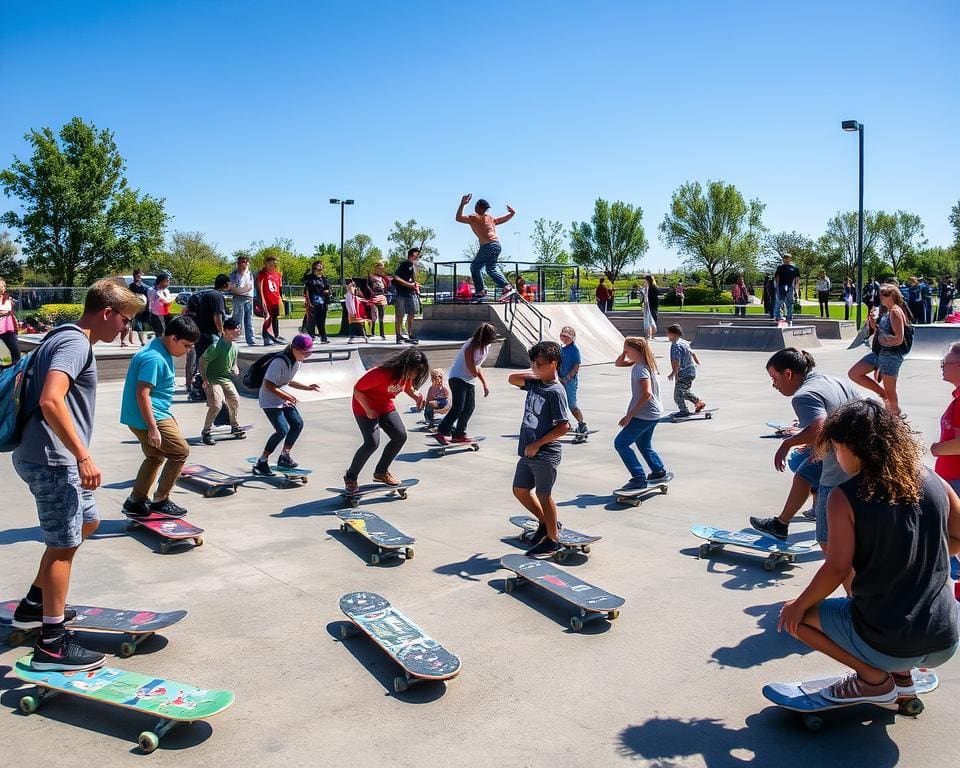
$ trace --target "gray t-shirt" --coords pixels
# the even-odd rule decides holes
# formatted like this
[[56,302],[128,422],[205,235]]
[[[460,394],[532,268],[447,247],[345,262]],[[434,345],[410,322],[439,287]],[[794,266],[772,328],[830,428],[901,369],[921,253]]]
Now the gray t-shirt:
[[[799,389],[790,400],[797,417],[800,429],[804,429],[817,419],[825,419],[845,404],[860,399],[859,395],[847,381],[813,371],[806,375]],[[829,449],[823,459],[820,483],[824,486],[834,487],[851,478],[841,469],[832,449]]]
[[[540,439],[560,423],[571,420],[565,390],[558,380],[546,384],[537,379],[528,379],[523,388],[527,392],[517,454],[523,458],[526,446]],[[559,441],[554,440],[540,447],[536,457],[557,465],[561,459],[561,447]]]
[[[295,377],[301,366],[300,360],[292,363],[287,355],[281,354],[270,363],[264,376],[264,382],[268,381],[279,387],[285,386]],[[289,405],[265,386],[260,386],[258,402],[262,409],[273,408],[281,408]]]
[[631,370],[631,379],[632,397],[627,410],[632,411],[642,397],[641,384],[642,379],[650,379],[651,396],[633,417],[652,421],[659,420],[663,415],[663,410],[660,398],[659,377],[643,363],[636,363]]
[[69,325],[70,330],[58,331],[37,349],[25,387],[23,407],[30,409],[37,408],[25,426],[19,446],[14,451],[15,457],[20,460],[46,466],[76,466],[77,459],[63,444],[43,418],[42,413],[37,407],[45,380],[49,371],[60,371],[68,375],[71,381],[65,400],[75,429],[82,443],[89,447],[93,430],[97,381],[97,368],[90,341],[76,325]]
[[680,338],[676,341],[671,343],[670,356],[671,361],[678,361],[678,367],[677,375],[680,377],[696,377],[696,368],[693,359],[691,347],[685,339]]

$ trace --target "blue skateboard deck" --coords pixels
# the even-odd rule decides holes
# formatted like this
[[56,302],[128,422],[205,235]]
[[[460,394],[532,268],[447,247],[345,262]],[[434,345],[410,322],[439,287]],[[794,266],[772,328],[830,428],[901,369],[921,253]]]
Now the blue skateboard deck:
[[784,542],[750,528],[735,532],[710,526],[693,526],[690,531],[696,536],[707,541],[699,547],[698,553],[701,558],[709,557],[714,551],[723,550],[727,545],[768,555],[763,562],[763,568],[768,571],[772,571],[781,563],[793,563],[797,556],[809,553],[816,546],[814,542],[795,544]]

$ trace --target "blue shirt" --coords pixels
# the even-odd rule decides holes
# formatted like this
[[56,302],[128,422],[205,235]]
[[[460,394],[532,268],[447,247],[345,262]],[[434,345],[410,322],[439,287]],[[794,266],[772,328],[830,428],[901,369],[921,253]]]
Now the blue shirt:
[[689,342],[681,338],[676,341],[671,343],[670,360],[678,362],[678,376],[687,377],[696,377],[696,368],[692,358],[692,354]]
[[561,356],[558,374],[562,378],[566,378],[574,367],[581,364],[581,353],[575,342],[561,347]]
[[136,393],[138,382],[144,382],[151,385],[150,397],[154,420],[159,421],[172,418],[171,408],[175,387],[175,372],[173,358],[164,346],[160,338],[154,338],[148,345],[135,354],[131,360],[126,376],[122,396],[120,420],[123,424],[138,429],[146,430],[148,426],[142,417],[137,402]]

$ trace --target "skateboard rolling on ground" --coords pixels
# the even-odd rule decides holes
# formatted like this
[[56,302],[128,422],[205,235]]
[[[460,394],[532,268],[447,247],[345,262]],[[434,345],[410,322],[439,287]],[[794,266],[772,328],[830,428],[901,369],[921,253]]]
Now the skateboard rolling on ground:
[[917,695],[901,697],[889,704],[866,702],[838,703],[826,698],[819,692],[842,678],[838,676],[796,683],[772,683],[762,687],[762,694],[775,705],[800,713],[805,727],[812,731],[819,731],[823,726],[823,720],[820,713],[830,710],[860,705],[870,705],[897,712],[902,715],[917,717],[924,711],[923,701],[918,697],[936,689],[940,683],[937,676],[932,670],[917,668],[911,670]]
[[439,420],[432,425],[425,421],[421,420],[417,422],[418,427],[418,431],[430,433],[432,434],[437,432],[437,428],[439,423]]
[[[69,605],[77,614],[73,620],[67,623],[67,628],[74,631],[118,634],[130,637],[121,643],[119,656],[126,658],[133,655],[141,643],[158,631],[176,624],[188,614],[186,610],[156,613],[157,612],[112,609],[92,606]],[[12,627],[7,642],[12,645],[18,645],[29,637],[38,633],[40,626],[22,628],[13,625],[13,617],[19,601],[13,600],[0,603],[0,627]]]
[[735,532],[708,526],[693,526],[690,531],[697,537],[706,539],[706,543],[700,545],[698,552],[700,558],[709,557],[714,551],[721,550],[726,546],[732,546],[767,554],[767,558],[763,562],[764,571],[773,571],[781,563],[793,563],[797,556],[810,552],[816,544],[812,543],[789,544],[750,528]]
[[766,425],[774,430],[775,435],[778,437],[789,437],[799,432],[800,430],[796,422],[789,424],[783,424],[775,422],[766,422]]
[[442,456],[449,450],[453,450],[461,448],[467,448],[472,451],[477,452],[480,448],[479,443],[485,440],[486,436],[476,436],[467,442],[451,442],[447,444],[442,444],[431,438],[427,438],[427,442],[428,452],[438,456]]
[[201,689],[191,685],[108,667],[75,672],[37,671],[30,668],[31,654],[16,661],[14,672],[19,679],[36,686],[34,692],[20,698],[19,707],[24,714],[33,714],[45,700],[59,693],[153,715],[160,718],[152,730],[141,732],[137,742],[144,753],[153,752],[159,744],[160,738],[178,724],[204,720],[223,711],[234,702],[234,694],[230,691]]
[[374,513],[362,510],[350,511],[342,510],[337,512],[337,516],[341,521],[341,531],[354,530],[377,547],[377,552],[370,555],[370,561],[371,565],[378,565],[385,557],[402,557],[407,560],[414,558],[414,550],[412,546],[415,542],[414,538],[407,536]]
[[676,423],[699,420],[709,420],[713,418],[713,414],[720,409],[716,407],[714,408],[705,408],[698,412],[690,412],[686,415],[682,415],[678,412],[670,414],[669,418],[671,423]]
[[[461,665],[460,659],[434,640],[384,598],[374,593],[354,592],[343,596],[340,600],[340,608],[353,624],[384,650],[404,670],[404,675],[395,677],[393,683],[395,693],[403,693],[412,685],[428,680],[440,681],[451,679],[459,673]],[[341,639],[346,640],[351,634],[350,628],[341,624]]]
[[577,432],[576,429],[570,429],[565,438],[560,440],[563,442],[569,442],[570,444],[577,445],[587,442],[589,435],[597,433],[600,430],[593,429],[589,429],[585,432]]
[[[213,426],[209,435],[217,442],[229,440],[245,439],[248,432],[253,429],[253,425],[249,424],[239,425],[242,431],[239,435],[232,434],[232,429],[229,424],[225,426],[219,425]],[[203,445],[203,435],[187,438],[188,445]]]
[[222,495],[230,495],[236,492],[238,486],[248,479],[229,475],[204,465],[196,464],[182,467],[179,481],[183,485],[199,492],[206,498]]
[[[283,467],[283,466],[271,464],[270,468],[277,476],[281,477],[287,487],[292,487],[300,485],[305,485],[308,481],[308,477],[313,471],[309,469]],[[252,465],[256,465],[260,457],[248,457],[246,461]],[[270,476],[259,475],[255,474],[255,477],[270,480]]]
[[627,489],[623,488],[617,489],[613,492],[617,503],[625,504],[630,506],[637,507],[641,505],[645,497],[649,495],[653,492],[658,492],[661,494],[667,494],[669,489],[668,485],[675,478],[674,474],[668,472],[665,477],[655,481],[648,480],[648,484],[645,488],[639,489]]
[[[601,539],[603,537],[584,534],[567,528],[560,529],[559,543],[562,548],[551,557],[557,562],[564,562],[571,552],[581,552],[586,555],[591,551],[591,544]],[[522,529],[522,533],[517,537],[526,544],[532,544],[531,537],[538,527],[538,522],[535,518],[527,516],[513,516],[508,519],[512,524]]]
[[504,590],[508,594],[528,580],[577,608],[579,613],[569,619],[569,626],[574,631],[579,631],[588,622],[605,618],[611,621],[619,617],[619,609],[626,600],[587,583],[545,561],[513,554],[501,558],[501,567],[512,571],[518,576],[504,579]]
[[326,490],[340,495],[348,506],[354,508],[358,507],[361,498],[367,495],[380,492],[390,496],[395,495],[405,501],[408,496],[408,489],[420,483],[419,479],[405,479],[397,486],[392,486],[385,483],[374,483],[361,485],[356,492],[350,492],[343,488],[328,487]]
[[131,531],[138,527],[142,527],[156,534],[161,537],[160,552],[164,554],[168,553],[171,547],[187,543],[192,540],[195,547],[202,547],[204,530],[192,524],[181,518],[173,518],[157,515],[151,515],[147,517],[127,517],[126,530]]

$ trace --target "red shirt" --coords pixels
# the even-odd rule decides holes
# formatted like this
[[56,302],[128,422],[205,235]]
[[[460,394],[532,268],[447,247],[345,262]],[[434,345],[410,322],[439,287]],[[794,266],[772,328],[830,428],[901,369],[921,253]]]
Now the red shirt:
[[[941,428],[940,441],[951,440],[958,436],[955,430],[960,429],[960,413],[958,407],[960,403],[960,386],[951,394],[954,398],[941,418]],[[960,480],[960,454],[936,456],[935,472],[946,481]]]
[[[405,387],[404,383],[394,381],[392,372],[380,367],[374,367],[362,376],[355,385],[355,390],[363,393],[371,407],[378,416],[384,415],[395,410],[394,399]],[[366,417],[366,412],[354,395],[352,402],[353,414]]]
[[281,302],[281,287],[282,277],[280,273],[261,270],[258,274],[257,278],[258,288],[261,292],[261,302],[266,306],[279,306]]

